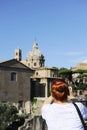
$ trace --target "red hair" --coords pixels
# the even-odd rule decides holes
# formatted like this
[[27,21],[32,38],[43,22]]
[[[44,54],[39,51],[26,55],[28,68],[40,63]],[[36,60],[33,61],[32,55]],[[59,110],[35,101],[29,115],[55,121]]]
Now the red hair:
[[57,79],[53,81],[52,86],[52,90],[51,91],[52,95],[56,100],[63,101],[67,100],[67,98],[69,94],[68,83],[66,82],[62,79]]

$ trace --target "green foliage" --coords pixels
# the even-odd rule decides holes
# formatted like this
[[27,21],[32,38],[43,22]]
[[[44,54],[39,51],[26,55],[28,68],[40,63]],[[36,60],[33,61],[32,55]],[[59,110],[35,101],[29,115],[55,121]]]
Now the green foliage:
[[[87,89],[87,87],[86,83],[83,83],[83,79],[87,77],[87,70],[82,70],[80,69],[73,71],[70,69],[64,68],[60,68],[58,71],[59,78],[60,76],[61,78],[69,80],[71,83],[72,81],[72,86],[74,91],[81,90],[79,89],[83,90]],[[76,79],[76,81],[73,81],[72,77],[72,73],[73,75],[75,73],[79,73],[79,76],[77,78],[79,79],[79,83]]]
[[31,101],[32,105],[36,103],[37,101],[37,99],[33,98]]
[[5,130],[7,126],[10,126],[8,125],[12,123],[12,120],[13,122],[16,118],[16,113],[18,112],[15,106],[14,106],[10,103],[6,102],[8,103],[4,103],[0,102],[0,130]]
[[77,88],[81,90],[85,90],[87,87],[87,85],[85,84],[79,83],[77,87]]
[[64,68],[60,68],[58,71],[59,78],[60,76],[61,78],[71,80],[72,78],[72,71],[70,69]]
[[80,78],[82,78],[87,77],[87,74],[81,74],[77,77]]
[[79,74],[87,73],[87,70],[83,70],[80,69],[72,71],[74,73],[81,73]]
[[[86,90],[87,88],[87,84],[85,82],[86,82],[85,79],[87,79],[87,74],[83,73],[85,74],[81,73],[80,73],[77,78],[79,79],[79,82],[76,82],[77,89]],[[83,81],[84,80],[84,83]]]

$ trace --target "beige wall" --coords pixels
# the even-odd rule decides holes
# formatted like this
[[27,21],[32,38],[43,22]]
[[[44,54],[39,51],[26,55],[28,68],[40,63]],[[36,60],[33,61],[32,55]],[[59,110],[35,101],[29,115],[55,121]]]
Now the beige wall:
[[49,78],[57,77],[58,72],[53,69],[47,68],[43,68],[41,69],[37,69],[35,72],[34,76],[39,77],[48,77],[46,78],[50,77]]
[[[24,107],[26,106],[27,107],[24,109],[28,109],[26,108],[30,109],[29,108],[30,105],[28,102],[30,101],[30,79],[31,73],[26,70],[21,69],[17,70],[13,69],[15,70],[6,69],[2,69],[1,71],[0,69],[0,101],[9,101],[16,104],[20,101],[23,101],[24,105],[23,105]],[[17,75],[17,81],[11,81],[11,72],[15,72]],[[26,102],[28,104],[29,104],[29,106],[27,105],[27,106],[26,105]],[[27,111],[29,110],[27,110],[25,110]]]

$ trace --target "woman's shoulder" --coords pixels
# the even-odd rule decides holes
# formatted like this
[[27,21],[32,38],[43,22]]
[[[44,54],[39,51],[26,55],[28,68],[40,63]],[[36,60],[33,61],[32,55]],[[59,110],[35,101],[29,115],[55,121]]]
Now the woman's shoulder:
[[79,108],[82,114],[86,114],[85,113],[87,114],[87,108],[84,104],[80,102],[76,102],[76,104]]
[[76,102],[74,103],[78,105],[78,107],[87,107],[81,102]]

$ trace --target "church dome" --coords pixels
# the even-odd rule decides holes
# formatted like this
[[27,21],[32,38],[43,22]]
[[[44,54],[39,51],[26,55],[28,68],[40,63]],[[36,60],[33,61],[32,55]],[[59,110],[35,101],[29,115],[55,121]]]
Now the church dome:
[[29,51],[29,52],[26,59],[27,66],[31,68],[39,68],[44,66],[44,64],[45,60],[43,55],[39,49],[38,48],[38,44],[35,40],[33,46],[33,47],[31,51]]
[[35,40],[33,46],[33,47],[31,51],[29,53],[27,57],[27,58],[31,59],[29,58],[39,58],[43,56],[41,52],[38,48],[38,44]]

